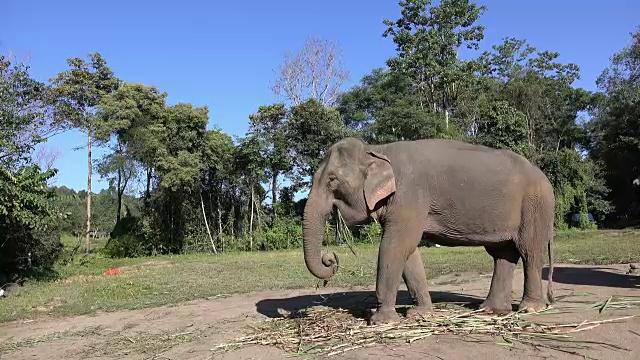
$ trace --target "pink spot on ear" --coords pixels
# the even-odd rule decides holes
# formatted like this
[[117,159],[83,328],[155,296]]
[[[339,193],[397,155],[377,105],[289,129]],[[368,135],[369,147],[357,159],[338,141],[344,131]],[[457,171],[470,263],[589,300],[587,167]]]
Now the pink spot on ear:
[[373,208],[377,202],[381,201],[383,199],[388,196],[395,191],[394,187],[395,188],[393,180],[389,181],[383,186],[376,191],[374,197],[373,195],[371,207]]

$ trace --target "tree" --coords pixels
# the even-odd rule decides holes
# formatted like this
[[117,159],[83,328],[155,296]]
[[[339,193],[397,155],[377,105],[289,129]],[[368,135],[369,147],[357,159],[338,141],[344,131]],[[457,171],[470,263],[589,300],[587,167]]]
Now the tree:
[[[229,194],[235,187],[233,181],[234,169],[228,165],[233,164],[235,149],[232,137],[217,129],[207,131],[205,139],[205,145],[203,151],[203,158],[204,166],[202,183],[209,201],[208,201],[210,211],[216,210],[217,214],[215,223],[217,223],[217,239],[220,244],[221,251],[225,251],[225,245],[223,235],[223,209],[223,198],[230,197]],[[215,199],[215,206],[212,200]]]
[[513,108],[505,101],[496,101],[481,109],[480,119],[475,141],[483,145],[495,148],[508,149],[527,157],[531,151],[528,140],[526,116],[521,112]]
[[614,204],[619,218],[629,217],[636,221],[640,216],[640,204],[637,189],[632,182],[637,178],[640,171],[640,91],[640,26],[631,36],[631,43],[612,56],[610,66],[604,70],[597,80],[597,84],[602,93],[598,95],[598,101],[592,112],[593,118],[587,125],[589,132],[589,156],[605,166],[607,184],[611,189],[610,198]]
[[43,83],[32,79],[29,75],[29,66],[22,62],[12,61],[4,56],[0,56],[0,135],[0,164],[13,169],[29,161],[29,157],[33,152],[38,144],[45,142],[49,138],[63,131],[59,124],[51,119],[52,108],[49,103],[50,88]]
[[[103,97],[99,104],[99,115],[102,120],[97,131],[103,138],[114,138],[112,152],[105,155],[98,165],[98,171],[103,178],[107,178],[111,186],[116,188],[118,199],[118,205],[116,217],[116,224],[120,221],[121,216],[122,198],[131,180],[137,175],[138,167],[135,160],[148,169],[151,154],[145,154],[145,143],[151,139],[144,135],[145,129],[154,124],[158,124],[165,111],[166,93],[162,93],[156,88],[138,84],[123,83],[117,90]],[[147,188],[145,194],[148,198],[150,184],[149,171],[147,169]]]
[[579,68],[575,63],[563,64],[556,61],[560,54],[552,51],[539,51],[524,40],[506,37],[501,44],[492,46],[493,51],[486,51],[480,57],[478,62],[482,65],[480,73],[486,77],[480,90],[489,96],[484,101],[506,101],[517,110],[526,115],[528,140],[533,150],[530,157],[534,159],[545,151],[557,151],[561,148],[575,148],[583,139],[584,131],[576,122],[578,113],[587,109],[592,100],[591,94],[583,89],[574,88],[570,85],[579,77]]
[[325,107],[314,99],[310,99],[305,102],[291,109],[291,117],[288,123],[287,141],[289,142],[293,155],[296,173],[292,176],[297,189],[308,185],[308,179],[312,177],[326,150],[334,143],[350,134],[345,127],[339,112],[335,109]]
[[452,137],[455,132],[454,126],[446,130],[443,115],[424,111],[419,106],[419,100],[412,88],[411,82],[405,74],[381,69],[376,69],[363,78],[360,85],[354,87],[340,96],[337,108],[341,113],[346,126],[359,134],[362,138],[371,143],[382,143],[400,140],[413,140],[427,138],[437,138]]
[[292,106],[297,106],[309,99],[314,99],[324,106],[332,106],[336,100],[342,84],[348,79],[349,74],[344,65],[341,52],[337,42],[314,37],[310,37],[305,42],[301,50],[294,54],[287,51],[284,55],[284,61],[280,66],[275,80],[271,87],[272,91],[278,96],[283,97],[289,101]]
[[248,194],[248,198],[246,202],[249,215],[249,235],[250,239],[249,250],[253,250],[253,246],[254,214],[259,211],[256,191],[260,184],[266,180],[265,172],[266,162],[262,156],[263,148],[263,144],[258,138],[252,137],[246,137],[239,142],[234,158],[234,166],[235,172],[238,176],[242,187]]
[[87,152],[88,160],[87,183],[87,214],[85,254],[89,253],[90,246],[91,212],[92,151],[92,142],[98,128],[98,117],[95,116],[96,108],[101,98],[117,89],[120,83],[99,53],[88,54],[88,62],[80,58],[71,58],[66,61],[70,69],[60,73],[54,78],[50,80],[54,87],[53,92],[56,103],[56,116],[68,122],[72,127],[77,128],[86,133],[87,137]]
[[463,61],[458,58],[460,49],[464,46],[469,49],[478,49],[479,43],[484,37],[484,26],[474,24],[485,10],[486,6],[479,6],[468,0],[442,0],[438,6],[433,6],[431,0],[400,0],[399,4],[401,8],[401,17],[394,21],[385,19],[384,24],[388,27],[382,36],[393,38],[398,55],[388,60],[387,64],[391,70],[405,74],[411,81],[420,102],[420,110],[444,113],[446,122],[449,116],[455,114],[456,102],[463,84],[473,73],[477,66],[474,61]]
[[[482,94],[464,106],[464,114],[473,116],[477,131],[473,136],[475,141],[493,146],[507,147],[526,156],[541,168],[552,182],[556,196],[556,228],[568,227],[570,213],[578,213],[585,219],[590,211],[601,220],[612,210],[605,198],[608,193],[599,164],[583,157],[580,152],[584,147],[586,131],[578,122],[579,113],[588,109],[595,99],[592,93],[580,88],[575,88],[571,85],[579,76],[579,68],[575,63],[563,64],[556,61],[560,54],[552,51],[539,51],[525,40],[506,37],[501,44],[494,45],[492,51],[486,51],[479,58],[481,80],[478,84],[477,92]],[[585,228],[589,224],[585,222],[579,225]]]
[[59,219],[51,201],[54,195],[47,187],[47,181],[56,175],[57,170],[52,168],[43,172],[38,165],[33,164],[32,156],[36,147],[58,131],[57,124],[51,121],[48,103],[48,88],[43,84],[31,78],[28,71],[29,67],[20,62],[14,63],[0,55],[0,285],[37,272],[50,270],[61,250],[60,235],[57,227]]
[[262,144],[260,153],[264,159],[266,167],[266,175],[271,181],[271,196],[275,217],[275,210],[277,202],[278,182],[280,174],[285,174],[291,171],[293,166],[288,143],[286,137],[286,120],[288,111],[283,103],[280,103],[271,105],[259,107],[257,113],[250,115],[249,136],[258,139]]

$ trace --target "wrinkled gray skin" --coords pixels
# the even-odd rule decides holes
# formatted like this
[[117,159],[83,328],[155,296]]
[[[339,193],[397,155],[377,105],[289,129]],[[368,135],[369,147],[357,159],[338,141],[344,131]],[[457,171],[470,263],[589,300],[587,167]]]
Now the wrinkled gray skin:
[[371,325],[400,319],[395,308],[398,287],[403,279],[415,304],[407,316],[413,316],[429,312],[432,308],[423,264],[417,246],[422,239],[445,246],[483,246],[494,259],[494,271],[488,296],[481,306],[487,311],[501,314],[511,311],[512,278],[517,263],[522,257],[524,268],[524,294],[518,309],[535,312],[547,306],[543,294],[541,274],[545,258],[545,250],[549,251],[550,270],[547,297],[552,303],[552,244],[555,200],[552,187],[546,176],[526,159],[510,151],[494,149],[455,141],[434,139],[376,145],[368,145],[355,138],[346,138],[330,147],[314,176],[304,214],[304,258],[309,271],[319,279],[328,279],[338,270],[336,254],[321,254],[321,244],[325,221],[335,206],[340,211],[348,225],[364,224],[374,219],[380,222],[384,229],[378,256],[376,288],[377,308],[370,320]]

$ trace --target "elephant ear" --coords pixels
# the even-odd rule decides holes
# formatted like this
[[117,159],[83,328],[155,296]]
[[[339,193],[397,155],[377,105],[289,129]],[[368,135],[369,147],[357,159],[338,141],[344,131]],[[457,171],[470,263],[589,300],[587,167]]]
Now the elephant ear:
[[389,160],[386,156],[369,150],[367,153],[372,156],[373,160],[366,170],[366,178],[364,182],[364,196],[369,210],[373,210],[376,204],[396,191],[396,187],[395,176]]

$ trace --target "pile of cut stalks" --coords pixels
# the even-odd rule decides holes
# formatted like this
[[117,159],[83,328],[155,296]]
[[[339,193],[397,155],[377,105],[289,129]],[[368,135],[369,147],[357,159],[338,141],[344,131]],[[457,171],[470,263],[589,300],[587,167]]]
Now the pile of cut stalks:
[[317,306],[281,317],[266,320],[253,327],[250,335],[238,338],[230,343],[218,345],[213,351],[227,351],[250,345],[263,345],[274,346],[287,352],[303,355],[333,356],[357,349],[371,346],[388,344],[393,341],[403,341],[409,343],[432,336],[445,335],[453,335],[470,342],[486,342],[508,347],[517,348],[522,345],[551,349],[583,357],[579,350],[601,346],[616,350],[628,350],[621,347],[601,342],[578,341],[570,334],[592,329],[602,324],[621,321],[634,317],[630,316],[611,319],[570,324],[544,324],[526,320],[531,314],[516,312],[500,316],[484,314],[480,311],[437,309],[430,315],[412,319],[403,318],[400,322],[369,326],[365,320],[354,317],[348,310]]

